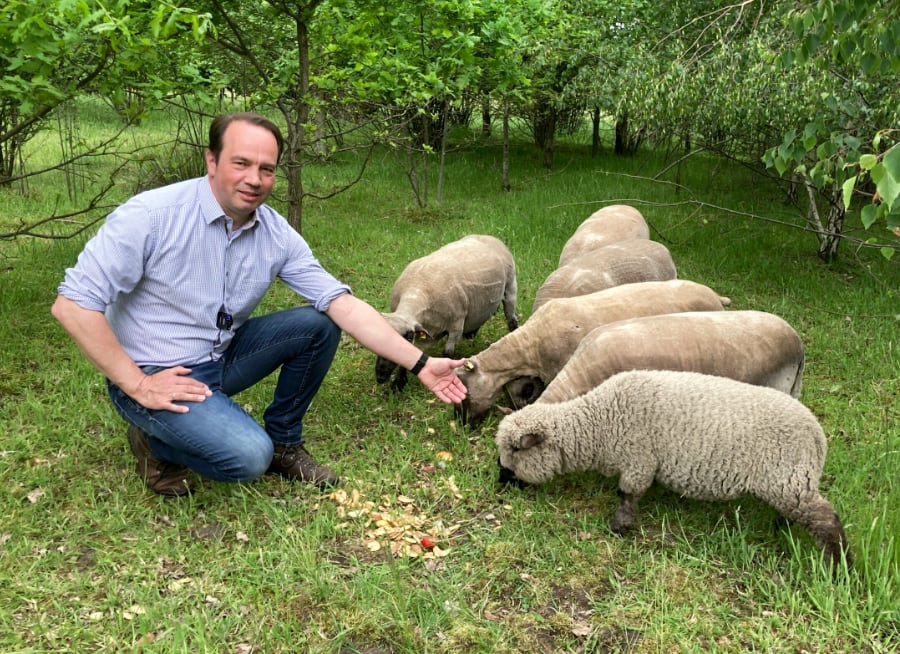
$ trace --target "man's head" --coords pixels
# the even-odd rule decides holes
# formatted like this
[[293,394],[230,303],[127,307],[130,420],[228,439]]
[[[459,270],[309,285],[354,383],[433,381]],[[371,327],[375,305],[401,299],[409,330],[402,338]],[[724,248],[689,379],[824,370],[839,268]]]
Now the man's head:
[[266,201],[274,185],[277,166],[283,144],[283,138],[278,127],[266,118],[252,113],[239,113],[217,117],[210,127],[209,148],[206,155],[207,169],[213,194],[227,215],[240,225],[249,219],[257,208]]

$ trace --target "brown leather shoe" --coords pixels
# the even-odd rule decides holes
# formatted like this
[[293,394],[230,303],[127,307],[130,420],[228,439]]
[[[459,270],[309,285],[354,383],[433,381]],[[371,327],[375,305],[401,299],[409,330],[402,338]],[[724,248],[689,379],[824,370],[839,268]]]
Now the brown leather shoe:
[[127,434],[131,450],[137,460],[136,465],[137,473],[143,480],[148,488],[161,495],[172,497],[183,496],[191,493],[193,489],[185,477],[188,469],[183,466],[159,460],[150,450],[147,440],[147,434],[137,427],[132,425],[128,430]]
[[267,472],[278,474],[289,479],[303,481],[314,485],[323,491],[338,484],[339,478],[326,466],[319,464],[302,445],[292,446],[275,445],[275,453]]

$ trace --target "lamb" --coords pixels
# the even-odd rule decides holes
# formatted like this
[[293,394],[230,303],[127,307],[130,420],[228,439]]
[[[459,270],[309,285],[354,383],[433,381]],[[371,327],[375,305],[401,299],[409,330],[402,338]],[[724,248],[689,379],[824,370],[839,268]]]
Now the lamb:
[[[800,397],[805,359],[804,347],[800,336],[784,319],[772,313],[750,310],[732,310],[719,312],[689,312],[633,318],[598,327],[584,337],[565,365],[537,398],[537,403],[557,403],[572,399],[589,391],[617,373],[634,369],[660,369],[697,372],[727,377],[751,384],[770,387],[796,398]],[[521,405],[536,392],[528,392],[525,398],[517,397],[512,388],[513,398]]]
[[565,244],[560,256],[558,266],[562,266],[584,253],[615,242],[636,239],[650,239],[649,228],[640,212],[633,207],[626,205],[610,205],[596,211],[583,221]]
[[[408,264],[396,281],[390,294],[390,312],[381,314],[395,330],[409,340],[419,339],[423,347],[431,346],[445,336],[444,356],[453,356],[462,336],[473,337],[477,331],[502,305],[508,329],[512,331],[518,327],[516,266],[512,254],[502,241],[490,235],[468,235]],[[376,383],[385,383],[397,367],[392,361],[379,357],[376,362]],[[401,391],[407,382],[406,370],[400,368],[391,385],[394,390]]]
[[671,280],[677,277],[676,267],[668,249],[663,244],[650,240],[635,239],[607,245],[593,250],[572,259],[549,274],[537,292],[532,307],[532,312],[551,299],[581,295],[628,283]]
[[492,406],[499,391],[507,382],[520,378],[528,384],[538,385],[542,390],[564,366],[584,336],[597,326],[631,317],[685,311],[709,311],[720,312],[728,301],[706,286],[687,279],[621,285],[586,295],[551,300],[542,306],[516,331],[506,335],[473,357],[457,373],[467,387],[468,395],[458,410],[458,415],[471,426],[478,426]]
[[834,567],[843,557],[851,564],[848,542],[840,518],[817,489],[826,457],[826,438],[815,416],[798,400],[778,391],[721,377],[681,371],[642,370],[619,373],[586,394],[559,404],[534,404],[502,419],[495,440],[500,452],[501,478],[539,484],[566,472],[594,470],[607,477],[618,476],[620,503],[609,527],[621,535],[636,519],[638,501],[655,481],[688,498],[704,500],[732,500],[749,494],[773,506],[783,516],[805,527]]

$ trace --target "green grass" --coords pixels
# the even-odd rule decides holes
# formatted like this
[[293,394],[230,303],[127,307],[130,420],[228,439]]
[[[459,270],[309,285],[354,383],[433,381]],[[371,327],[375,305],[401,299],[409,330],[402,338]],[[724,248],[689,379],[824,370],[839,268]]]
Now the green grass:
[[[452,411],[414,382],[398,397],[374,384],[374,356],[347,339],[307,418],[308,447],[342,475],[342,488],[356,504],[272,477],[242,486],[206,483],[194,497],[172,501],[151,495],[136,478],[122,423],[107,400],[102,381],[48,314],[57,284],[84,242],[16,240],[0,249],[0,516],[0,651],[291,652],[893,652],[900,648],[900,487],[900,384],[898,380],[900,267],[869,250],[844,247],[840,261],[827,267],[815,257],[815,238],[799,230],[683,201],[688,199],[799,224],[774,189],[743,171],[697,157],[680,172],[683,189],[647,180],[667,163],[650,152],[625,160],[606,154],[590,160],[586,147],[562,143],[552,172],[540,168],[541,156],[525,143],[513,148],[512,193],[499,191],[499,148],[468,149],[449,158],[443,205],[415,211],[400,156],[382,152],[362,184],[336,199],[304,207],[303,230],[323,264],[352,285],[357,295],[386,310],[390,286],[407,261],[468,232],[493,233],[507,242],[518,263],[519,309],[526,319],[537,287],[554,266],[565,238],[592,210],[612,200],[637,205],[673,254],[681,277],[703,282],[733,299],[733,308],[769,310],[786,318],[803,336],[808,355],[802,399],[823,422],[831,447],[821,487],[846,525],[858,568],[832,581],[804,530],[777,520],[773,510],[754,500],[723,503],[692,502],[655,487],[642,502],[638,530],[624,538],[613,537],[607,525],[617,503],[614,481],[585,472],[525,490],[497,488],[495,417],[471,434],[454,423]],[[391,556],[388,540],[373,550],[374,511],[398,534],[405,519],[412,533],[434,534],[446,557]],[[465,356],[478,352],[506,332],[500,313],[460,348]],[[35,217],[54,205],[59,189],[47,183],[32,186],[22,205]],[[272,380],[238,397],[255,416],[263,414]],[[351,161],[310,170],[312,180],[349,176]],[[297,302],[284,288],[275,287],[262,310],[277,309]],[[130,137],[150,141],[159,124],[148,123]]]

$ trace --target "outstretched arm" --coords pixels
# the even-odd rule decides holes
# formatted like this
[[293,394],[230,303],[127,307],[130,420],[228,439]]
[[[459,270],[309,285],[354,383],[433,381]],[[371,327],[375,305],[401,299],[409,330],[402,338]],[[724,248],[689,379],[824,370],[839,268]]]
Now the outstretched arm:
[[[407,369],[411,369],[423,352],[396,332],[372,306],[350,294],[344,294],[333,300],[326,313],[338,326],[370,351]],[[419,380],[441,400],[448,403],[459,403],[466,397],[466,388],[456,374],[455,369],[463,365],[465,359],[452,359],[441,357],[430,357],[418,375]]]

